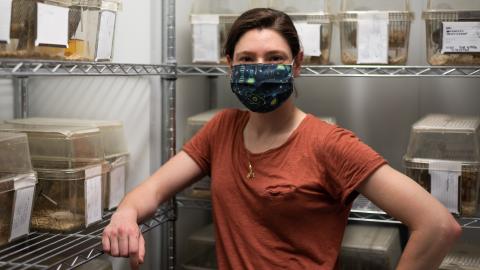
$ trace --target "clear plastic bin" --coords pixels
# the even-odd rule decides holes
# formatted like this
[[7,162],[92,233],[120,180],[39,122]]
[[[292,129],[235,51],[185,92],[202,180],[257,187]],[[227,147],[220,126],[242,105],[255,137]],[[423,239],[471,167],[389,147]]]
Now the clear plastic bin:
[[187,120],[187,124],[186,131],[185,142],[192,138],[203,126],[215,116],[218,112],[222,111],[222,109],[214,109],[212,110],[207,111],[188,117]]
[[337,15],[340,28],[341,44],[341,59],[343,64],[382,64],[401,65],[406,63],[408,54],[409,37],[411,20],[413,19],[413,13],[409,11],[410,9],[408,0],[385,1],[383,0],[342,0],[341,12]]
[[293,20],[297,29],[304,51],[304,64],[309,65],[320,65],[329,64],[332,35],[332,28],[334,17],[330,10],[330,0],[319,0],[315,1],[303,0],[270,0],[270,4],[269,7],[286,12]]
[[68,47],[65,51],[65,60],[82,61],[94,61],[94,56],[90,54],[90,50],[89,47],[92,46],[87,39],[89,31],[95,31],[96,33],[97,28],[90,28],[88,21],[88,0],[72,0],[69,12],[69,18]]
[[[427,60],[430,65],[480,65],[480,39],[478,36],[480,16],[480,2],[469,0],[428,0],[427,10],[423,11],[423,18],[426,24]],[[449,32],[453,34],[443,34]]]
[[104,160],[104,150],[99,129],[91,127],[44,126],[5,124],[0,125],[0,131],[17,132],[27,133],[33,168],[75,168],[78,164],[93,163],[98,163]]
[[[0,9],[0,18],[4,18],[10,17],[10,31],[8,35],[7,34],[0,36],[0,58],[28,58],[33,48],[35,37],[35,17],[36,5],[35,1],[29,0],[13,0],[10,7],[10,10],[6,9]],[[7,23],[7,19],[4,21],[0,19],[0,22]]]
[[193,7],[190,18],[192,33],[192,63],[217,64],[226,64],[226,59],[222,47],[225,43],[233,23],[238,16],[250,7],[249,1],[244,1],[230,0],[226,1],[210,0],[194,0]]
[[106,177],[101,163],[96,165],[91,165],[74,169],[38,169],[38,183],[36,191],[31,223],[31,228],[39,231],[58,232],[69,232],[87,227],[101,220],[103,212],[102,201],[102,177]]
[[29,223],[32,210],[32,206],[35,189],[35,185],[37,181],[36,177],[34,173],[22,174],[15,174],[0,172],[0,245],[6,244],[10,241],[28,234],[29,232]]
[[440,264],[439,270],[480,270],[480,256],[477,254],[448,254],[444,259],[441,265]]
[[30,155],[27,138],[26,134],[20,133],[8,133],[0,132],[0,173],[12,173],[16,174],[21,173],[28,173],[33,172],[31,164]]
[[426,116],[415,123],[412,127],[409,144],[404,159],[406,174],[430,192],[438,199],[453,213],[465,216],[475,216],[478,208],[478,198],[480,178],[480,118],[474,117],[442,115],[435,114]]
[[117,16],[118,12],[122,9],[122,0],[88,0],[88,27],[89,31],[88,32],[89,56],[92,56],[94,61],[105,61],[110,62],[113,58],[113,53]]
[[91,127],[98,128],[100,132],[102,140],[104,152],[104,157],[108,162],[107,176],[103,184],[103,190],[104,206],[108,209],[112,209],[116,207],[125,194],[125,184],[127,179],[128,163],[129,157],[122,121],[93,120],[58,118],[37,118],[27,118],[7,120],[6,123],[18,125],[54,126],[72,126]]
[[360,270],[364,269],[387,270],[391,270],[395,269],[401,255],[401,250],[400,237],[398,228],[390,226],[353,224],[349,224],[346,228],[342,243],[339,261],[341,270]]

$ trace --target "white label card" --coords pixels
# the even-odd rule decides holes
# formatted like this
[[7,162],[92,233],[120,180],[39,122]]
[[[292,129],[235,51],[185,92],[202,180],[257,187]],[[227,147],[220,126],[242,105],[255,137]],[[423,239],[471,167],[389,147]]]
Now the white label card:
[[125,165],[121,165],[121,166],[114,168],[110,173],[110,184],[108,208],[111,209],[117,207],[120,202],[123,198],[125,194],[125,179],[126,169]]
[[101,220],[102,216],[102,195],[101,190],[102,188],[101,175],[99,175],[85,180],[85,222],[86,226]]
[[10,240],[12,240],[29,233],[30,217],[31,217],[33,201],[35,186],[29,186],[31,187],[22,188],[15,191],[14,206],[14,211],[13,215],[11,232],[10,236]]
[[113,47],[113,40],[115,28],[116,12],[106,10],[101,12],[100,18],[99,27],[97,38],[97,51],[96,60],[111,60]]
[[389,16],[387,12],[362,12],[357,15],[357,49],[358,53],[357,64],[371,64],[375,63],[382,64],[388,64],[388,30]]
[[480,22],[443,22],[443,37],[442,48],[441,53],[476,53],[480,52]]
[[321,54],[321,24],[296,23],[295,22],[295,27],[298,33],[300,41],[303,47],[305,56],[320,56]]
[[193,47],[193,62],[197,62],[220,63],[220,44],[219,21],[219,16],[213,15],[196,15],[192,17],[192,25]]
[[452,213],[459,214],[459,177],[461,174],[461,162],[450,162],[446,161],[444,162],[431,162],[429,165],[429,171],[431,178],[431,194],[441,202]]
[[10,41],[10,36],[11,18],[12,0],[0,0],[0,42],[4,42],[9,43]]
[[35,42],[35,46],[44,45],[54,45],[64,47],[68,47],[68,16],[69,10],[68,8],[50,5],[39,3],[37,3],[37,34]]

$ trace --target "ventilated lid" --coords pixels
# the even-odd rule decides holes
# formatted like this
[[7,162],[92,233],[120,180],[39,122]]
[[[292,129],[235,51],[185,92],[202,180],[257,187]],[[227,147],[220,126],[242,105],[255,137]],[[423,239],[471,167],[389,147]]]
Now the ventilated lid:
[[32,171],[31,160],[27,137],[25,133],[14,133],[0,132],[0,172],[5,173],[26,173]]
[[345,12],[354,11],[410,11],[409,0],[387,0],[389,1],[381,0],[342,0],[341,11]]
[[466,165],[480,165],[480,136],[479,132],[480,124],[480,118],[468,116],[455,116],[449,115],[433,114],[425,117],[416,122],[412,127],[409,144],[404,159],[411,162],[417,160],[424,162],[439,160],[456,161],[462,162]]
[[44,1],[39,1],[37,2],[42,2],[46,4],[60,6],[64,7],[68,7],[71,6],[73,1],[76,1],[74,0],[42,0]]
[[84,180],[99,176],[107,172],[108,171],[103,169],[106,168],[103,163],[91,165],[70,169],[35,169],[38,175],[38,179],[43,181],[47,180],[64,181],[73,181]]
[[331,5],[330,0],[318,0],[314,1],[308,0],[270,0],[269,8],[276,9],[283,11],[289,14],[294,13],[307,13],[305,14],[317,13],[328,14],[331,10]]
[[91,127],[51,126],[29,125],[1,124],[0,131],[17,132],[22,132],[27,133],[28,137],[30,153],[32,159],[40,160],[61,161],[76,161],[91,162],[103,160],[104,156],[104,150],[99,129]]
[[379,253],[380,257],[384,253],[384,257],[391,250],[395,250],[399,251],[400,249],[399,233],[398,228],[392,227],[357,224],[349,224],[346,228],[343,240],[342,241],[342,249],[356,250],[359,251]]
[[47,126],[75,126],[99,128],[101,135],[106,158],[128,154],[127,146],[123,128],[123,123],[120,121],[94,120],[59,118],[47,118],[35,117],[33,118],[27,118],[8,120],[4,121],[7,123],[13,124]]
[[221,109],[213,109],[215,110],[211,110],[207,111],[191,116],[187,118],[187,124],[192,125],[190,124],[199,125],[203,125],[207,122],[212,119],[214,115],[223,110]]

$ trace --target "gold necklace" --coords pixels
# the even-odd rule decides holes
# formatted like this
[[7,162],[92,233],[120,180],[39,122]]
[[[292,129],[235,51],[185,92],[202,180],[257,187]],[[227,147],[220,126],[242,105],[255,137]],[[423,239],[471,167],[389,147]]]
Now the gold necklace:
[[249,159],[248,161],[248,172],[246,176],[248,180],[253,180],[254,177],[255,179],[255,173],[253,169],[253,167]]

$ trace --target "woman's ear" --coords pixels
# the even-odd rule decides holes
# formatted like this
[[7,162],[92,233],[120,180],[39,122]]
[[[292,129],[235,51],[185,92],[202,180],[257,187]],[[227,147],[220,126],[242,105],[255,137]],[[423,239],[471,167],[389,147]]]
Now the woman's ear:
[[226,60],[228,67],[228,75],[230,75],[232,70],[232,65],[233,63],[231,57],[228,55],[226,55]]
[[301,67],[303,62],[304,55],[303,50],[300,50],[296,57],[295,56],[294,63],[294,77],[296,77],[300,76],[301,71]]

